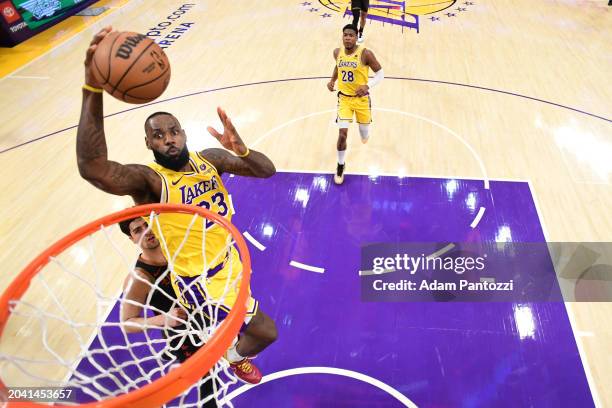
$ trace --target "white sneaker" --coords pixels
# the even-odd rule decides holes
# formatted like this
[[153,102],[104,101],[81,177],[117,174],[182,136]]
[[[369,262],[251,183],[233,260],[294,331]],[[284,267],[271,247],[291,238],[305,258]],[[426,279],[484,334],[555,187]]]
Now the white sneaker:
[[358,44],[362,44],[364,41],[365,37],[362,35],[360,35],[357,41]]

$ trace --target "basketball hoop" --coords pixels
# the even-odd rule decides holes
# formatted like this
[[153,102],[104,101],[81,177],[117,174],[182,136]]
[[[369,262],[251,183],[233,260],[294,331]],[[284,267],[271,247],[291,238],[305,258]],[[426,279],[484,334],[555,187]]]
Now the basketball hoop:
[[[97,317],[93,335],[102,337],[103,329],[121,330],[126,340],[126,346],[113,346],[101,341],[104,346],[92,352],[88,349],[91,344],[81,340],[77,346],[80,354],[75,357],[66,357],[50,344],[51,335],[55,335],[45,320],[55,320],[71,329],[76,337],[81,338],[80,331],[91,326],[69,318],[71,315],[49,284],[72,278],[94,291],[97,311],[109,303],[112,308],[112,298],[104,293],[104,287],[117,280],[102,281],[109,274],[108,270],[99,271],[96,262],[105,261],[111,257],[110,250],[103,251],[103,258],[96,257],[94,245],[104,245],[117,250],[121,264],[129,264],[128,269],[133,273],[133,258],[124,254],[112,236],[119,228],[108,228],[122,221],[138,217],[149,217],[149,227],[155,231],[155,223],[159,215],[168,213],[192,215],[194,221],[213,222],[215,226],[229,231],[230,238],[225,250],[229,251],[231,247],[237,248],[242,264],[242,273],[235,282],[229,282],[228,286],[239,287],[236,303],[224,320],[210,323],[214,326],[202,347],[178,367],[174,364],[170,369],[154,359],[160,355],[150,344],[138,343],[143,347],[147,346],[152,350],[150,354],[138,361],[118,364],[108,369],[111,381],[101,378],[91,380],[95,390],[86,391],[95,401],[54,406],[113,407],[137,407],[148,408],[161,405],[186,392],[209,372],[231,377],[224,368],[222,356],[230,346],[244,321],[248,296],[251,269],[248,248],[240,232],[226,219],[201,207],[175,204],[151,204],[126,209],[101,218],[78,229],[56,242],[38,256],[18,275],[0,298],[0,345],[8,343],[15,337],[5,338],[7,325],[14,316],[25,316],[30,322],[40,320],[42,341],[61,369],[69,369],[66,381],[48,380],[54,387],[70,387],[86,382],[87,378],[77,373],[78,362],[87,358],[95,360],[107,352],[107,360],[116,361],[116,353],[135,355],[136,346],[130,343],[125,331],[118,322],[106,322],[106,316]],[[36,367],[52,364],[54,359],[26,357],[4,354],[4,349],[0,347],[0,362],[20,372],[38,386],[45,386],[40,370],[27,368],[26,363]],[[87,241],[94,279],[86,280],[89,267],[83,267],[83,273],[74,273],[60,258],[71,254],[70,249],[82,241]],[[156,363],[160,366],[158,379],[148,371],[138,368],[143,374],[142,378],[130,379],[122,371],[145,360],[152,364]],[[48,290],[47,299],[37,294],[32,301],[25,298],[37,281]],[[0,393],[6,393],[9,387],[17,387],[21,384],[10,384],[11,374],[8,378],[0,365]],[[39,407],[48,405],[32,402],[9,402],[7,407]],[[46,273],[47,266],[64,271],[64,275]],[[26,350],[27,344],[8,344],[9,348]],[[104,384],[114,382],[122,383],[110,391]],[[86,294],[76,293],[76,298],[87,299]],[[229,385],[225,384],[218,389],[226,393]],[[202,246],[206,245],[204,239],[207,227],[203,229]],[[60,335],[62,344],[67,344],[66,338]],[[62,312],[52,312],[53,306]],[[160,238],[160,245],[164,245],[164,240]],[[114,298],[120,304],[121,298]]]

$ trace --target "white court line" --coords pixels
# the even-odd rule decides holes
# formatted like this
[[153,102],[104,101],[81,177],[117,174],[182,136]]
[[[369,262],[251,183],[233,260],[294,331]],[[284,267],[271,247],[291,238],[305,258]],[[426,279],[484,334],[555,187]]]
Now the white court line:
[[[599,408],[603,406],[600,400],[595,381],[592,374],[592,370],[587,359],[581,337],[576,333],[579,333],[572,311],[567,302],[563,302],[569,319],[573,334],[579,353],[581,361],[582,362],[589,387],[595,406]],[[527,180],[528,184],[534,203],[538,217],[546,242],[549,242],[549,236],[542,214],[535,191],[530,180]]]
[[381,275],[383,274],[392,273],[398,271],[395,269],[384,269],[383,271],[379,272],[375,272],[372,270],[368,270],[358,271],[359,276]]
[[47,80],[51,78],[47,76],[22,76],[14,75],[10,75],[6,77],[10,79],[28,79]]
[[[449,133],[461,142],[468,150],[472,155],[478,164],[483,175],[483,181],[486,189],[489,189],[490,185],[486,169],[483,162],[473,148],[461,136],[451,129],[431,119],[422,116],[407,112],[393,109],[383,108],[373,108],[371,110],[395,113],[406,116],[412,117],[429,123]],[[336,109],[331,109],[312,113],[295,118],[281,124],[275,127],[256,139],[252,146],[254,147],[273,133],[291,124],[315,116],[336,112]]]
[[410,399],[400,392],[387,384],[377,379],[355,371],[331,367],[301,367],[290,369],[277,372],[264,376],[259,384],[255,385],[245,385],[234,390],[219,402],[222,407],[233,399],[247,391],[257,386],[279,379],[296,375],[313,374],[328,374],[341,376],[355,379],[367,383],[384,391],[396,399],[405,406],[411,408],[419,408]]
[[230,209],[233,215],[237,214],[236,213],[235,207],[234,207],[232,198],[231,194],[228,194],[228,200],[230,205]]
[[473,229],[477,226],[485,212],[485,207],[481,206],[475,218],[470,225],[471,228]]
[[291,260],[290,265],[295,267],[309,271],[320,273],[324,273],[325,269],[324,268],[312,266],[298,262]]
[[[486,169],[482,160],[468,142],[457,133],[444,125],[433,120],[420,115],[394,109],[382,108],[371,108],[375,111],[389,112],[411,117],[424,121],[437,127],[449,133],[461,142],[466,147],[478,164],[483,175],[484,189],[489,190],[490,188],[490,184]],[[293,123],[315,116],[336,112],[336,109],[331,109],[312,113],[295,118],[281,124],[273,128],[255,140],[251,147],[257,146],[262,141],[273,133]],[[482,213],[479,212],[470,225],[474,228],[480,220],[477,216],[484,214],[484,209]]]
[[327,110],[311,113],[288,121],[281,124],[270,130],[263,135],[256,139],[254,143],[250,146],[256,147],[259,143],[265,139],[273,133],[291,124],[311,117],[329,113],[336,112],[336,108],[331,110]]
[[243,234],[243,235],[248,241],[261,251],[263,251],[267,248],[259,242],[247,231],[246,230]]
[[426,257],[427,260],[438,258],[454,248],[457,246],[453,243],[449,243],[449,244],[435,252],[431,254]]
[[[457,138],[470,152],[480,167],[483,176],[485,189],[489,191],[490,185],[485,166],[481,159],[469,143],[458,134],[451,129],[435,121],[425,117],[411,113],[392,109],[378,108],[372,110],[377,110],[385,112],[390,112],[415,118],[425,121],[444,130]],[[480,221],[485,211],[485,207],[481,206],[477,215],[470,225],[474,229]]]
[[393,109],[381,108],[372,108],[372,110],[395,113],[402,115],[409,116],[418,119],[422,120],[442,129],[454,136],[468,149],[478,164],[483,174],[485,189],[489,190],[489,181],[486,170],[484,164],[476,152],[467,141],[458,134],[451,129],[431,119],[415,114],[408,112]]

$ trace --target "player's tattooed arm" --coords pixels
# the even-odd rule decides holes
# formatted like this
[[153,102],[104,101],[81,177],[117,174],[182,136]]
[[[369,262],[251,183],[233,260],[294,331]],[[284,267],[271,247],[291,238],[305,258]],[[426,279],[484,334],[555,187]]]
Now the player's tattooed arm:
[[102,107],[102,98],[101,94],[84,91],[82,111],[77,133],[77,141],[76,145],[78,169],[81,176],[97,188],[109,193],[119,195],[131,195],[137,204],[159,201],[159,196],[161,192],[161,182],[153,170],[145,166],[133,164],[125,165],[109,160],[107,156],[107,148],[103,126]]
[[[274,165],[270,159],[264,154],[254,150],[249,150],[239,135],[232,122],[223,109],[217,107],[217,112],[223,125],[223,133],[220,133],[210,126],[207,128],[210,134],[217,139],[226,150],[217,148],[207,149],[201,152],[204,158],[211,162],[217,169],[220,174],[226,172],[239,175],[266,178],[275,174],[276,170]],[[228,151],[234,152],[233,156]]]

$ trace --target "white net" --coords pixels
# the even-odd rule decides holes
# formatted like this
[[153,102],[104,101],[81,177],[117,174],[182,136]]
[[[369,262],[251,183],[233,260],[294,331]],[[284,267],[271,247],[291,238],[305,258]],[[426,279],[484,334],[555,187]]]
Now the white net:
[[[209,341],[224,319],[240,287],[242,268],[232,235],[228,233],[224,243],[212,253],[207,235],[222,227],[196,214],[183,216],[192,217],[181,242],[169,242],[163,231],[160,215],[152,213],[146,219],[136,218],[144,226],[138,242],[131,242],[116,225],[102,226],[54,257],[36,274],[24,295],[9,302],[10,316],[0,339],[0,378],[7,387],[57,387],[70,390],[70,397],[60,402],[69,405],[105,400],[128,393],[152,382],[176,368]],[[225,359],[221,358],[192,387],[163,406],[174,407],[216,407],[227,394],[229,388],[238,381]],[[197,236],[203,261],[202,271],[189,278],[175,274],[176,263],[189,254],[186,248],[193,250],[193,236]],[[136,264],[139,253],[152,252],[156,242],[168,264]]]

